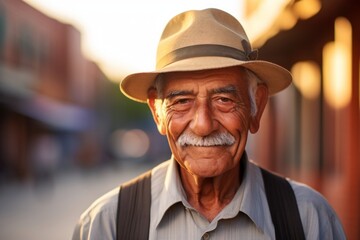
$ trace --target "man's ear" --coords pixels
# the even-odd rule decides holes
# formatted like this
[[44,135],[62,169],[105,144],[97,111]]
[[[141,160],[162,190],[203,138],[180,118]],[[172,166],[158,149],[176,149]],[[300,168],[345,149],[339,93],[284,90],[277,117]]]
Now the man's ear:
[[250,117],[250,132],[252,133],[256,133],[258,130],[260,126],[260,121],[265,108],[268,100],[268,89],[266,85],[264,84],[259,84],[257,87],[257,89],[255,95],[255,99],[257,107],[257,111],[255,115]]
[[150,109],[154,120],[157,126],[158,130],[162,135],[166,135],[166,128],[164,123],[164,119],[160,107],[161,109],[161,104],[159,103],[163,100],[157,98],[157,90],[154,88],[152,88],[148,90],[148,96],[147,103]]

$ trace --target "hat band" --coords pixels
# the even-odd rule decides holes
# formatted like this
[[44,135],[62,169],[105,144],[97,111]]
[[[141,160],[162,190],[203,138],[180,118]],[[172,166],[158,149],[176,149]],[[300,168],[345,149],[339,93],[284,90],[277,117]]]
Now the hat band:
[[200,45],[189,46],[177,49],[169,53],[160,59],[157,63],[157,69],[162,68],[172,63],[182,60],[190,58],[199,57],[205,57],[209,56],[226,57],[231,58],[243,61],[253,60],[257,58],[257,51],[255,50],[248,53],[232,47],[222,45],[210,44],[206,44]]

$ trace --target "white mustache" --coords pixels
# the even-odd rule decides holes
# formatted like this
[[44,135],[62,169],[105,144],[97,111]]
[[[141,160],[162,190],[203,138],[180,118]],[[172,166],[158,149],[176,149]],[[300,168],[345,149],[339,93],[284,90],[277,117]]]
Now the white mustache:
[[235,139],[230,133],[226,132],[217,132],[207,136],[203,137],[201,137],[189,131],[187,131],[180,135],[180,136],[177,141],[179,145],[183,147],[186,146],[208,147],[213,146],[229,146],[234,144],[235,143]]

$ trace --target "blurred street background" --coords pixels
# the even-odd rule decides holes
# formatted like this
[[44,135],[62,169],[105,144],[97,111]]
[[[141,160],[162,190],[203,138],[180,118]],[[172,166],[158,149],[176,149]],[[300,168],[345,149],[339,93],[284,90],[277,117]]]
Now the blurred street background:
[[133,72],[154,70],[156,45],[166,22],[176,14],[189,9],[220,8],[232,14],[242,22],[254,48],[259,48],[259,59],[275,62],[289,70],[293,76],[293,85],[270,99],[263,115],[259,132],[249,137],[247,151],[250,157],[264,167],[309,185],[323,194],[334,208],[343,223],[348,239],[360,240],[360,76],[360,6],[356,0],[151,0],[116,1],[112,0],[0,0],[0,240],[24,239],[33,240],[52,239],[70,239],[75,224],[81,213],[97,198],[120,184],[170,157],[166,138],[159,134],[146,105],[129,100],[119,92],[119,83],[124,76]]
[[73,229],[82,212],[96,199],[105,193],[111,190],[123,182],[132,178],[150,168],[150,164],[130,164],[119,166],[106,166],[93,171],[75,170],[58,172],[44,182],[29,182],[25,184],[21,184],[12,182],[5,185],[0,186],[0,238],[6,240],[17,240],[21,239],[34,240],[45,239],[58,240],[71,239]]

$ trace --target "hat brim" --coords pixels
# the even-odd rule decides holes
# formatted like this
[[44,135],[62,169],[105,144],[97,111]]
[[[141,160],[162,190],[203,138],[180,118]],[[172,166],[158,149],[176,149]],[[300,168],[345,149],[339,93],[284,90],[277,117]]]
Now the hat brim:
[[162,73],[177,72],[184,72],[215,69],[237,66],[241,66],[250,70],[258,76],[261,80],[267,84],[269,92],[269,95],[273,95],[287,87],[292,82],[292,77],[289,71],[282,67],[273,63],[261,60],[247,61],[240,61],[235,59],[223,57],[198,57],[179,61],[178,61],[159,70],[150,72],[143,72],[131,74],[123,79],[120,84],[120,88],[124,95],[133,100],[144,103],[146,102],[148,97],[147,93],[149,88],[152,87],[157,76]]

